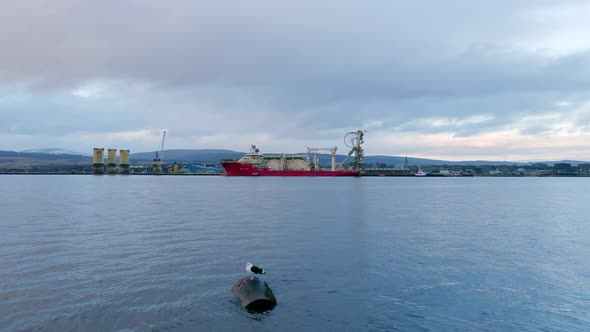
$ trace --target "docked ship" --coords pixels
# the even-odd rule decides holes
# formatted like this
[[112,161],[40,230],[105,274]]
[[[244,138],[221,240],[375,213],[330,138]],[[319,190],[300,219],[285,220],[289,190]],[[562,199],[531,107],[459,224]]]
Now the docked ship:
[[[223,160],[221,163],[227,176],[336,176],[356,176],[360,175],[360,165],[362,162],[364,152],[362,148],[364,132],[363,130],[347,133],[345,137],[345,145],[351,149],[344,161],[340,163],[336,164],[336,155],[337,147],[325,148],[307,148],[307,154],[275,154],[263,155],[255,145],[252,145],[249,153],[247,153],[241,158],[237,160]],[[317,155],[319,151],[331,151],[331,169],[325,169],[321,167]],[[351,165],[346,164],[348,160],[352,155],[354,159]]]

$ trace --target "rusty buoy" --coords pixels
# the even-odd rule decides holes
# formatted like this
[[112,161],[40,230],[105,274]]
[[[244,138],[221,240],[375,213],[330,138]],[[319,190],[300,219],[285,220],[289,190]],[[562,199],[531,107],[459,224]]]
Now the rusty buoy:
[[256,277],[245,277],[237,281],[238,282],[232,287],[232,292],[240,301],[242,307],[250,311],[261,312],[272,310],[277,305],[277,301],[269,285],[265,282]]

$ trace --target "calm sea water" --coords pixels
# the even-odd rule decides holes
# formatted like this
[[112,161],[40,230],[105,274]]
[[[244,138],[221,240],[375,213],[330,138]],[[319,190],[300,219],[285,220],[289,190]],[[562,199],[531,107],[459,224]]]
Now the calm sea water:
[[[590,330],[590,178],[275,178],[100,176],[0,176],[0,330],[83,331],[135,330],[140,331],[339,331],[518,330],[577,331]],[[263,314],[251,314],[242,310],[230,291],[234,283],[246,274],[244,264],[250,260],[269,271],[263,278],[270,284],[280,304],[273,311]]]

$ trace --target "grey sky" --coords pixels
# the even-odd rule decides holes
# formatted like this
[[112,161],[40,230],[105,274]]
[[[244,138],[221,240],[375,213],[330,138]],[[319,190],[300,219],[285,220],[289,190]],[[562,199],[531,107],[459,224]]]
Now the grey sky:
[[340,146],[345,131],[367,128],[366,149],[368,154],[404,154],[452,159],[503,158],[508,155],[518,159],[570,158],[590,160],[590,44],[586,36],[590,35],[590,4],[586,1],[377,1],[226,1],[35,1],[3,3],[0,34],[0,149],[15,150],[43,147],[59,147],[86,152],[95,146],[127,148],[137,151],[156,149],[162,129],[169,130],[169,148],[224,148],[245,150],[252,142],[267,151],[301,152],[306,146]]

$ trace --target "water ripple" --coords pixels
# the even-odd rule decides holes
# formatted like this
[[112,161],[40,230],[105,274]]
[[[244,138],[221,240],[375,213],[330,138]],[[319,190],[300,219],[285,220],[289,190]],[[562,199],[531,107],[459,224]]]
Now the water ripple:
[[[3,199],[4,218],[0,224],[0,330],[65,331],[150,331],[239,330],[394,331],[485,330],[578,331],[590,329],[590,267],[590,224],[586,221],[590,206],[580,203],[590,197],[590,190],[581,179],[431,179],[391,178],[329,179],[190,177],[0,176]],[[246,274],[243,266],[246,260],[261,264],[269,273],[264,276],[280,302],[274,311],[257,315],[244,311],[230,293],[234,282]]]

